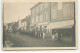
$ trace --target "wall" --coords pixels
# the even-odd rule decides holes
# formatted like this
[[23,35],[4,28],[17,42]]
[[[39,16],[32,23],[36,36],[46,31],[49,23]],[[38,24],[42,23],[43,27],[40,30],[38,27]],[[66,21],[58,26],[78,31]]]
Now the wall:
[[[58,21],[65,20],[74,19],[74,2],[59,2],[51,6],[51,13],[52,11],[51,16],[52,20],[50,21]],[[53,3],[52,2],[52,4],[53,4]]]

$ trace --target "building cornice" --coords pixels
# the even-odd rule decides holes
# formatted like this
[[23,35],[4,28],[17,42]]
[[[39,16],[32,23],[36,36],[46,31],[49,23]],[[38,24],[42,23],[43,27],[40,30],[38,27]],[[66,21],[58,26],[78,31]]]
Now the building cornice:
[[31,10],[43,2],[38,2],[38,3],[31,8],[30,7]]

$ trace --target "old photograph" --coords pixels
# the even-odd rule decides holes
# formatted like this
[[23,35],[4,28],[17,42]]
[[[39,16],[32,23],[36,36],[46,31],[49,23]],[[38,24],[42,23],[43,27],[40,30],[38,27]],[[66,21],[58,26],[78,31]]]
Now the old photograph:
[[3,27],[3,38],[2,42],[3,44],[3,48],[29,48],[29,47],[32,48],[34,47],[39,48],[39,47],[42,48],[48,48],[48,47],[52,49],[57,47],[58,48],[59,46],[59,50],[61,46],[61,48],[72,47],[76,47],[77,43],[76,45],[76,25],[75,6],[76,8],[75,3],[75,1],[70,1],[72,2],[14,2],[12,3],[8,2],[4,2],[3,5],[2,9],[3,7],[2,13],[3,11],[2,15]]

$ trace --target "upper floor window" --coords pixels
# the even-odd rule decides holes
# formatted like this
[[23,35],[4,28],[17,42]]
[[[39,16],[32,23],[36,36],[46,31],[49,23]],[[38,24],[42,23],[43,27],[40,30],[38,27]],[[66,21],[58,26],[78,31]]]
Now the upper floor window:
[[52,11],[51,9],[51,16],[52,14],[51,19],[56,19],[57,17],[58,9],[56,8],[58,8],[57,4],[52,3],[54,4],[51,5],[52,9],[51,7]]
[[44,15],[43,20],[46,20],[46,13],[42,14]]
[[49,4],[50,3],[45,2],[44,4],[44,8],[48,8]]
[[58,2],[58,10],[62,9],[62,2]]
[[48,20],[49,16],[48,12],[44,12],[46,13],[43,13],[43,21],[44,21]]
[[35,15],[36,11],[35,9],[36,8],[32,9],[32,16]]
[[36,16],[36,22],[38,22],[38,16]]
[[45,20],[48,20],[49,16],[48,12],[46,12],[45,15]]
[[36,9],[36,13],[40,12],[39,11],[39,6],[37,6]]
[[43,21],[43,15],[41,13],[40,18],[40,22]]
[[24,28],[26,31],[27,26],[26,28],[27,24],[26,21],[25,23],[24,21]]
[[75,5],[73,1],[71,4],[71,17],[74,18],[74,7]]
[[71,9],[70,4],[71,3],[64,3],[63,8],[63,16],[64,18],[70,16],[70,14],[71,10],[69,9]]
[[34,19],[33,17],[31,23],[34,24]]
[[44,5],[42,2],[40,5],[40,11],[44,10],[43,9]]

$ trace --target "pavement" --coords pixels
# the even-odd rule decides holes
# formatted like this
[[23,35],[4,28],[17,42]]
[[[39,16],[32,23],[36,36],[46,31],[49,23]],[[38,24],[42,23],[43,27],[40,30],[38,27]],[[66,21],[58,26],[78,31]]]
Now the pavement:
[[55,41],[47,39],[43,39],[35,37],[31,37],[30,35],[22,34],[18,32],[14,33],[16,34],[12,33],[8,33],[6,37],[5,43],[6,47],[72,47],[73,46],[71,42],[59,41]]

